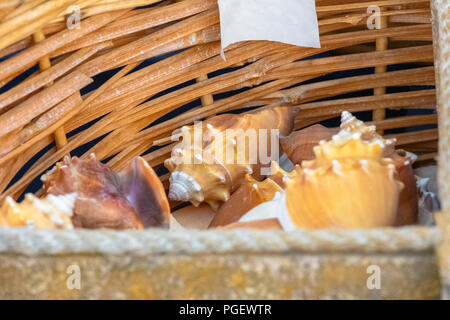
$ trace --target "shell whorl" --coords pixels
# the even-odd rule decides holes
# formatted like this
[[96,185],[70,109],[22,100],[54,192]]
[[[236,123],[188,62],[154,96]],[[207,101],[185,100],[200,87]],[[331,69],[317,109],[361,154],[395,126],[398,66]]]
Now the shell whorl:
[[170,180],[169,199],[177,201],[188,201],[192,199],[196,202],[202,202],[204,198],[201,186],[195,179],[184,172],[180,171],[174,171],[171,175]]
[[353,132],[357,131],[362,133],[360,134],[368,133],[376,135],[376,128],[374,125],[370,126],[367,125],[362,121],[358,119],[349,112],[347,111],[343,111],[341,115],[341,126],[340,124],[341,129],[347,130]]
[[[56,208],[60,211],[68,215],[68,216],[72,216],[73,214],[73,210],[75,205],[75,201],[77,197],[77,193],[72,193],[68,194],[62,195],[57,196],[49,194],[46,198],[47,202],[54,208]],[[35,198],[34,201],[42,201],[39,199]]]
[[338,134],[334,135],[330,141],[321,141],[318,146],[314,147],[314,152],[316,156],[316,159],[311,161],[304,161],[302,166],[306,165],[307,166],[312,163],[328,162],[339,159],[368,159],[381,160],[385,146],[383,139],[363,140],[360,132],[355,132],[353,133],[343,129]]
[[385,139],[380,135],[376,132],[376,126],[372,125],[370,126],[359,120],[348,111],[343,111],[341,115],[341,129],[350,133],[355,133],[360,134],[362,139],[368,141],[376,141],[384,143],[384,156],[387,157],[391,156],[395,151],[395,145],[397,141],[395,138],[389,139]]

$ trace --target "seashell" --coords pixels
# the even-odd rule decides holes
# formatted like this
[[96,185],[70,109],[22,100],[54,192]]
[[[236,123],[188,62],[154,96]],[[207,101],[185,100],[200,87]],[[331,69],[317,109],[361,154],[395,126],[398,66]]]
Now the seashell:
[[341,115],[341,124],[340,126],[341,130],[345,130],[354,133],[358,132],[362,134],[362,140],[371,140],[381,138],[381,136],[376,132],[376,128],[374,125],[370,126],[366,124],[362,121],[358,119],[348,111],[343,111]]
[[285,189],[285,184],[286,180],[290,178],[292,175],[296,174],[295,170],[298,166],[297,164],[292,171],[288,172],[283,169],[277,162],[273,161],[271,164],[271,172],[269,178],[277,184],[283,189]]
[[[274,138],[269,134],[275,132],[286,137],[292,130],[294,118],[298,109],[287,107],[278,107],[247,114],[227,114],[213,117],[199,124],[189,127],[183,127],[180,132],[182,140],[172,151],[172,156],[165,161],[165,165],[171,173],[169,198],[178,201],[189,201],[196,206],[203,202],[207,203],[216,211],[223,202],[230,200],[230,195],[240,186],[246,174],[253,174],[259,181],[263,175],[262,168],[270,165],[270,161],[278,158],[277,150],[273,150],[272,146],[275,140],[276,148],[280,147],[278,134]],[[267,159],[261,158],[262,148],[267,148]],[[264,140],[264,136],[268,137]]]
[[437,171],[437,166],[433,165],[431,166],[427,166],[415,169],[415,172],[417,180],[417,184],[419,203],[419,208],[418,221],[420,225],[427,226],[432,226],[436,224],[435,220],[434,213],[441,210],[441,205],[438,196]]
[[304,129],[291,133],[288,137],[280,139],[281,146],[283,150],[294,164],[299,164],[303,161],[313,160],[315,156],[313,148],[318,145],[320,141],[326,141],[330,139],[341,130],[345,130],[351,133],[360,133],[363,140],[382,140],[385,144],[385,151],[384,156],[386,157],[394,153],[395,147],[395,139],[383,139],[376,131],[376,127],[367,125],[363,122],[352,115],[351,113],[344,111],[341,116],[341,124],[340,128],[328,128],[319,124],[313,125]]
[[382,140],[384,144],[384,157],[388,157],[394,153],[395,149],[396,139],[385,139],[376,132],[376,128],[374,125],[370,126],[366,125],[363,121],[359,120],[348,111],[343,111],[341,115],[341,130],[345,130],[351,133],[361,134],[361,139],[367,141]]
[[282,149],[287,155],[290,160],[295,164],[299,164],[305,160],[312,160],[315,156],[313,150],[314,147],[318,145],[320,141],[324,140],[326,141],[331,139],[333,135],[337,133],[340,129],[336,128],[328,128],[319,124],[317,124],[292,133],[288,137],[280,139]]
[[403,185],[394,178],[395,166],[387,160],[382,158],[385,146],[384,141],[375,137],[369,141],[363,139],[361,133],[349,131],[343,129],[328,142],[322,142],[314,148],[316,160],[302,162],[302,168],[296,170],[297,174],[286,182],[286,210],[290,216],[282,215],[280,221],[284,228],[289,228],[289,219],[293,226],[317,229],[333,227],[346,228],[358,228],[363,229],[390,226],[394,224],[397,212],[399,195]]
[[[419,197],[420,195],[420,191],[428,192],[432,193],[437,196],[439,194],[437,178],[437,165],[431,165],[427,166],[420,167],[415,169],[414,172],[417,178],[417,184],[419,191]],[[433,211],[437,211],[442,210],[439,208]],[[417,160],[417,158],[413,158],[413,160]]]
[[172,213],[172,217],[176,219],[179,224],[184,228],[191,229],[207,229],[212,220],[215,216],[216,212],[212,210],[210,206],[206,204],[202,204],[197,207],[191,205],[178,210]]
[[0,209],[0,226],[20,227],[23,226],[33,226],[37,228],[54,229],[73,229],[71,218],[72,217],[75,200],[77,196],[75,193],[63,195],[58,196],[49,195],[41,200],[32,194],[26,194],[24,200],[20,203],[16,203],[11,197],[7,197]]
[[226,229],[247,229],[268,230],[283,230],[283,229],[279,222],[277,218],[271,218],[269,219],[256,220],[245,222],[236,222],[223,227],[221,228]]
[[419,202],[417,185],[415,175],[412,167],[414,160],[414,155],[409,154],[403,150],[396,150],[391,157],[395,166],[396,170],[395,176],[398,181],[402,182],[405,187],[401,192],[399,198],[399,203],[397,217],[396,221],[394,225],[399,226],[409,225],[418,223],[419,208],[418,204]]
[[238,221],[247,212],[261,203],[272,200],[277,192],[282,192],[281,187],[276,183],[270,179],[266,179],[262,182],[255,180],[251,175],[247,174],[241,186],[232,194],[230,199],[221,206],[211,222],[209,226],[211,228],[228,225]]
[[135,157],[126,168],[117,174],[118,185],[121,192],[136,211],[142,222],[144,228],[153,227],[168,227],[170,212],[170,208],[164,187],[159,178],[149,164],[142,157]]
[[172,216],[170,216],[169,226],[169,230],[172,232],[184,231],[186,229]]
[[385,144],[382,138],[374,137],[370,140],[364,140],[361,133],[343,129],[329,141],[321,141],[318,146],[314,147],[315,159],[311,161],[303,161],[302,166],[295,169],[285,181],[285,191],[273,200],[262,204],[247,213],[241,218],[241,222],[273,218],[278,218],[284,230],[292,230],[298,228],[321,229],[332,227],[350,229],[362,229],[392,226],[396,222],[399,195],[404,185],[395,179],[395,167],[392,160],[383,158],[385,150]]
[[92,155],[89,159],[82,159],[65,157],[63,161],[56,164],[53,169],[41,177],[44,184],[44,190],[46,194],[62,195],[70,193],[77,193],[72,221],[75,227],[90,228],[139,229],[152,226],[168,227],[170,208],[162,184],[153,170],[144,159],[137,157],[122,172],[116,173],[109,167],[103,164]]
[[395,177],[397,180],[403,183],[404,187],[401,192],[399,198],[399,206],[395,226],[401,226],[405,225],[416,224],[418,220],[418,204],[417,187],[412,165],[417,157],[413,154],[407,152],[403,150],[395,150],[396,139],[383,139],[376,131],[376,126],[368,126],[348,112],[344,111],[341,117],[341,128],[353,133],[361,133],[361,138],[367,141],[381,140],[385,143],[385,148],[383,153],[383,157],[392,159],[394,165],[396,170]]
[[301,165],[304,168],[313,168],[323,164],[327,165],[334,160],[348,159],[352,160],[359,159],[371,159],[380,162],[384,153],[384,139],[363,140],[360,133],[353,133],[343,130],[341,130],[338,134],[334,135],[330,141],[322,141],[318,146],[314,147],[315,159],[310,161],[303,161]]
[[281,192],[277,192],[272,200],[260,204],[249,211],[242,216],[239,221],[241,223],[245,223],[255,221],[265,220],[272,219],[278,219],[279,217],[280,210],[286,210],[284,202],[280,201],[283,196],[285,195],[285,191]]

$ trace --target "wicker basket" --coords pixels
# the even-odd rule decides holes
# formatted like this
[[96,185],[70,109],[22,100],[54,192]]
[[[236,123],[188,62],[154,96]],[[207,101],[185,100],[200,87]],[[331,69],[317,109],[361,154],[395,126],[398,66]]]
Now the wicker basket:
[[[0,9],[0,85],[5,85],[0,97],[0,133],[9,132],[0,145],[0,202],[7,196],[18,198],[26,190],[36,191],[36,180],[43,172],[68,153],[85,157],[92,152],[115,169],[120,169],[136,155],[141,155],[159,172],[166,187],[168,178],[161,165],[171,152],[171,132],[180,127],[223,112],[246,112],[255,108],[278,106],[302,106],[296,121],[296,129],[334,119],[345,109],[373,122],[387,137],[396,137],[401,148],[418,154],[418,165],[428,164],[437,158],[438,139],[434,61],[430,3],[425,0],[389,0],[368,2],[359,0],[316,0],[322,48],[314,49],[260,41],[238,43],[227,48],[225,61],[220,55],[220,27],[216,0],[194,0],[172,1],[140,0],[117,1],[113,0],[14,0]],[[438,298],[441,291],[433,247],[440,237],[436,229],[421,227],[402,228],[365,231],[299,231],[290,233],[246,231],[187,231],[176,233],[161,231],[50,231],[15,229],[0,229],[0,298]],[[450,192],[444,183],[450,175],[446,159],[448,151],[447,128],[441,126],[440,174],[444,209],[450,206]],[[381,29],[367,29],[367,7],[372,3],[381,7]],[[67,287],[68,267],[75,264],[81,268],[82,288],[72,290]],[[370,289],[367,282],[373,264],[382,270],[382,289]],[[82,17],[79,27],[68,27],[67,21],[74,22],[73,15],[67,16],[68,6],[81,9]],[[441,100],[440,121],[445,124],[447,100]],[[441,87],[448,88],[440,74]],[[38,62],[40,70],[29,69]],[[436,1],[437,5],[445,6],[446,1]],[[433,44],[439,49],[440,41]]]

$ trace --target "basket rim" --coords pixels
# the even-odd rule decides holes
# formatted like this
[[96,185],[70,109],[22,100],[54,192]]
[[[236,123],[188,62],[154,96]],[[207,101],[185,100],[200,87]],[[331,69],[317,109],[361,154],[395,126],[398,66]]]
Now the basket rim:
[[26,227],[12,228],[6,228],[0,227],[0,254],[43,255],[84,254],[117,255],[195,255],[218,254],[282,254],[303,253],[308,254],[331,253],[393,253],[431,251],[441,240],[441,231],[436,227],[412,226],[407,227],[375,229],[367,230],[339,230],[335,229],[317,230],[310,230],[300,229],[289,232],[270,230],[266,231],[256,230],[186,230],[173,232],[168,230],[152,229],[131,231],[119,230],[85,230],[81,229],[67,230],[54,230],[34,229]]
[[448,120],[450,116],[450,92],[448,84],[448,80],[450,76],[448,65],[448,59],[450,52],[448,28],[449,22],[449,0],[431,0],[431,6],[432,22],[435,72],[436,85],[437,105],[439,141],[438,170],[439,193],[443,211],[447,211],[450,206],[450,184],[448,184],[450,151],[448,147],[448,138],[450,133],[450,129],[448,124]]

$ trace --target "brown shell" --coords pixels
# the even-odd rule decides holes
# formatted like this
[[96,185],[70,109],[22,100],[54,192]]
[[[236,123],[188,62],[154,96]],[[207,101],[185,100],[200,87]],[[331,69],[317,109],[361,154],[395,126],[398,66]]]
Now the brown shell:
[[270,179],[266,179],[260,182],[256,180],[247,174],[244,181],[240,187],[232,194],[231,198],[220,207],[217,213],[209,226],[211,228],[223,226],[239,221],[240,218],[251,209],[264,202],[272,200],[277,192],[282,192],[281,187],[276,183]]
[[403,183],[404,187],[399,196],[399,203],[396,221],[394,225],[399,226],[418,224],[418,193],[415,175],[412,167],[413,161],[403,150],[397,150],[391,157],[396,169],[396,173],[395,175],[396,179]]
[[56,164],[55,168],[42,177],[45,193],[57,195],[72,193],[77,193],[73,218],[74,227],[91,228],[136,229],[153,226],[168,227],[170,208],[161,183],[157,176],[145,160],[139,157],[133,159],[129,166],[122,172],[116,173],[109,167],[103,164],[92,155],[89,159],[82,159],[65,157],[63,161]]
[[170,208],[164,187],[157,175],[148,163],[142,157],[135,157],[127,167],[116,175],[120,192],[125,195],[127,199],[136,211],[142,222],[144,228],[153,227],[168,227],[170,212]]
[[280,139],[282,149],[287,155],[293,164],[301,164],[302,161],[307,160],[313,160],[315,157],[313,148],[318,145],[320,141],[325,140],[325,141],[330,140],[332,136],[338,132],[340,128],[328,128],[319,124],[317,124],[292,133],[288,137]]

